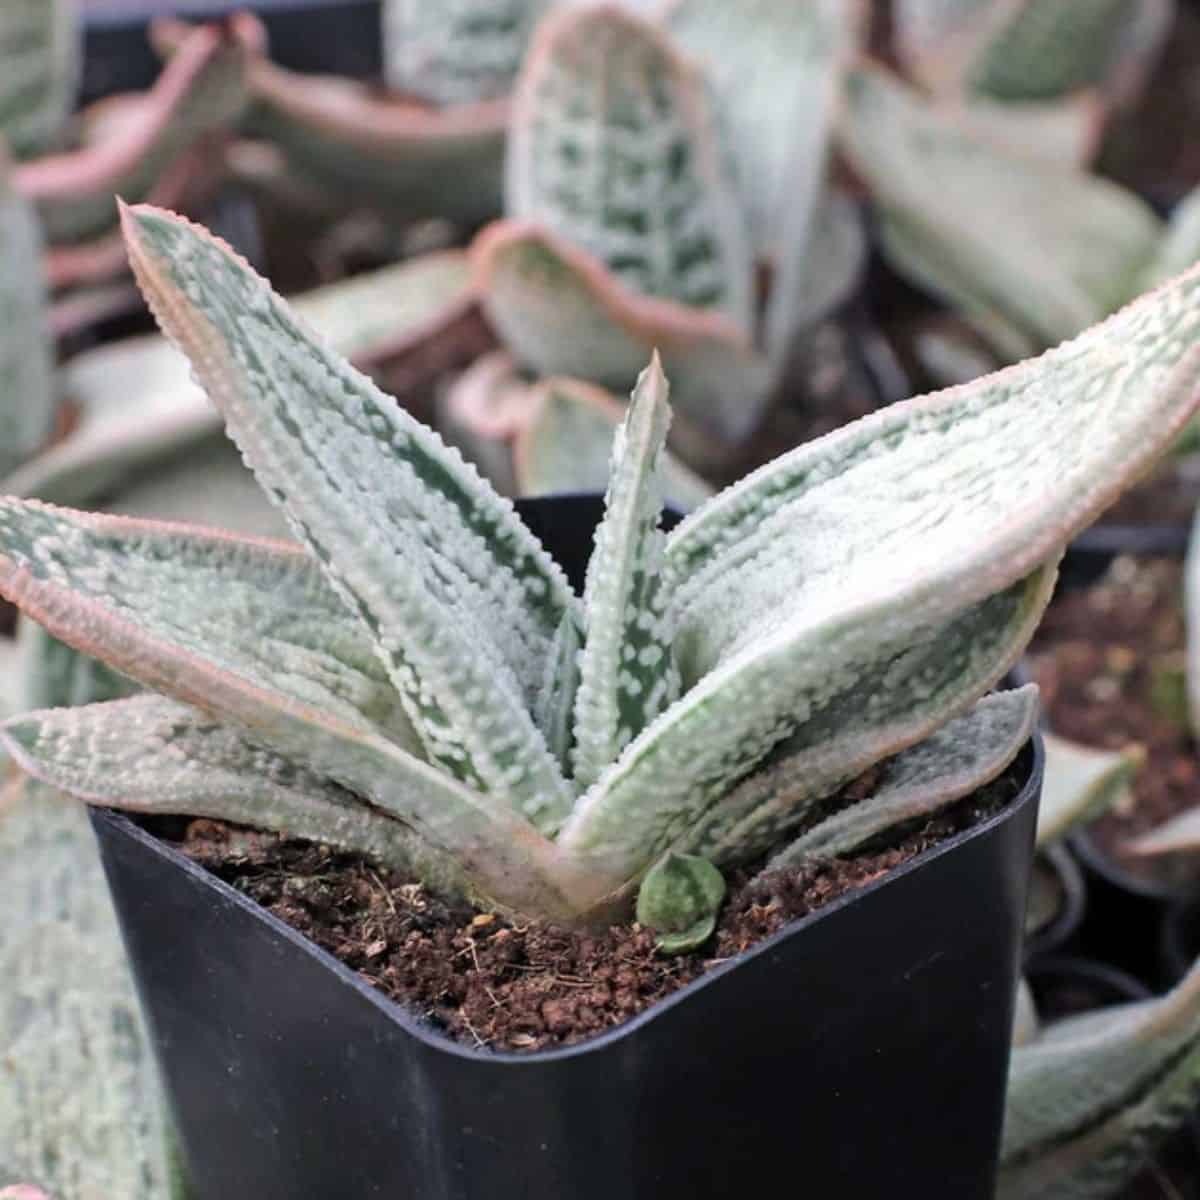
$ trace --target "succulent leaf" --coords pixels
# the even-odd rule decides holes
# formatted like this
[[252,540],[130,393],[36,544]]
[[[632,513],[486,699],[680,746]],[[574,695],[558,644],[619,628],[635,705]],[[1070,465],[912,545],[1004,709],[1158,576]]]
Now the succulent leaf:
[[1039,1029],[1039,1020],[1032,992],[1025,978],[1021,977],[1018,982],[1016,999],[1012,1042],[1014,1046],[1026,1045],[1036,1037]]
[[1200,808],[1192,807],[1167,820],[1149,832],[1126,843],[1123,848],[1127,852],[1148,857],[1176,853],[1194,853],[1200,849]]
[[208,137],[229,127],[246,105],[248,57],[243,47],[214,26],[195,29],[163,72],[153,89],[144,95],[114,98],[88,111],[79,148],[47,156],[18,167],[14,178],[17,189],[34,203],[50,244],[85,242],[114,231],[118,222],[114,194],[136,201],[150,197],[156,185]]
[[146,695],[104,703],[31,712],[7,721],[2,728],[5,742],[20,765],[41,780],[89,802],[110,805],[137,812],[211,817],[306,838],[367,856],[425,881],[432,889],[459,895],[470,890],[449,858],[435,853],[410,827],[362,803],[320,775],[245,739],[239,732],[192,707],[161,696]]
[[816,0],[798,4],[790,0],[753,0],[732,6],[724,0],[667,0],[662,18],[673,39],[700,67],[715,96],[723,132],[737,163],[737,183],[756,255],[777,263],[810,237],[824,181],[832,112],[840,72],[855,45],[855,5],[837,0]]
[[43,447],[52,433],[58,401],[53,375],[52,348],[46,306],[46,291],[40,263],[41,241],[32,212],[24,199],[11,190],[10,169],[3,144],[0,140],[0,476]]
[[468,783],[491,791],[546,828],[552,828],[570,806],[569,788],[530,713],[562,615],[578,604],[559,568],[503,500],[460,457],[311,334],[251,268],[208,234],[166,213],[128,210],[125,220],[135,271],[164,329],[184,350],[250,466],[342,598],[364,622],[431,759]]
[[1196,188],[1185,197],[1172,209],[1165,234],[1143,276],[1142,283],[1145,288],[1154,287],[1188,269],[1200,260],[1200,188]]
[[[578,491],[603,491],[607,485],[614,437],[623,417],[624,409],[609,392],[578,380],[559,377],[545,380],[536,387],[531,414],[519,430],[512,446],[516,485],[520,495],[540,495]],[[668,449],[660,457],[665,504],[681,512],[688,512],[708,499],[714,491],[705,481],[680,462]]]
[[998,1194],[1002,1200],[1023,1200],[1031,1196],[1053,1196],[1055,1200],[1098,1200],[1115,1194],[1140,1164],[1147,1149],[1194,1106],[1200,1087],[1200,964],[1171,991],[1160,998],[1098,1010],[1051,1024],[1035,1041],[1014,1049],[1010,1067]]
[[1184,564],[1183,581],[1183,606],[1186,634],[1185,686],[1188,714],[1193,736],[1200,735],[1200,508],[1194,517]]
[[390,87],[438,105],[456,105],[507,96],[517,75],[530,33],[551,0],[448,0],[432,5],[420,0],[385,0],[383,7],[383,41],[385,76]]
[[26,779],[0,796],[0,899],[5,915],[4,936],[0,938],[0,1027],[4,1032],[4,1068],[0,1073],[0,1186],[34,1177],[60,1197],[165,1197],[164,1110],[155,1062],[142,1023],[135,989],[85,807],[76,800]]
[[681,953],[696,949],[710,938],[715,928],[717,913],[727,890],[722,873],[706,859],[698,856],[669,853],[648,872],[639,889],[636,910],[638,922],[656,931],[658,948],[666,954]]
[[[1120,487],[1154,460],[1194,410],[1200,365],[1200,272],[1193,271],[1053,352],[971,384],[891,407],[783,456],[722,493],[669,535],[667,550],[685,695],[638,738],[577,808],[559,841],[625,877],[669,846],[771,748],[806,725],[815,732],[864,679],[874,679],[903,647],[922,642],[989,597],[1014,586],[1099,513]],[[878,758],[901,747],[880,745]],[[635,803],[644,816],[627,820]]]
[[1042,796],[1037,825],[1037,843],[1039,847],[1058,839],[1108,810],[1127,790],[1133,778],[1145,763],[1146,753],[1141,745],[1131,745],[1120,751],[1109,751],[1088,747],[1046,732],[1044,738],[1046,757]]
[[594,783],[625,746],[677,697],[679,681],[671,650],[671,630],[665,619],[666,597],[660,587],[665,536],[661,529],[662,495],[660,464],[669,425],[668,385],[657,356],[639,379],[613,448],[613,467],[602,518],[588,566],[584,596],[584,635],[574,713],[574,779],[580,791]]
[[6,139],[18,159],[46,151],[57,139],[70,112],[80,63],[80,36],[76,0],[5,0],[0,16],[0,139]]
[[1098,93],[1090,91],[1053,101],[1001,102],[973,96],[964,109],[958,110],[965,123],[981,136],[1014,155],[1032,156],[1049,163],[1083,168],[1096,156],[1102,140],[1107,109]]
[[[1140,277],[1161,236],[1162,224],[1140,199],[1109,182],[1052,164],[1011,155],[976,133],[952,113],[936,110],[880,69],[860,68],[851,74],[840,142],[857,170],[867,182],[884,218],[886,248],[902,269],[959,304],[1002,354],[1025,353],[1028,348],[1055,344],[1093,324],[1135,293]],[[998,214],[996,223],[980,218],[990,210]],[[1005,326],[1015,330],[1021,341],[1007,334]]]
[[813,826],[772,860],[771,867],[790,866],[812,858],[825,858],[852,853],[876,836],[932,814],[991,782],[1009,766],[1036,728],[1038,709],[1036,685],[986,696],[965,713],[885,764],[883,779],[870,797],[851,804]]
[[672,383],[673,402],[683,422],[724,443],[741,441],[759,422],[770,377],[767,361],[753,351],[745,334],[723,315],[640,294],[623,287],[593,254],[535,224],[504,221],[489,226],[476,240],[473,250],[484,308],[491,323],[520,362],[539,374],[572,376],[621,392],[627,391],[653,352],[658,351]]
[[628,291],[723,315],[747,334],[752,328],[751,258],[742,212],[722,155],[703,82],[684,61],[661,30],[614,4],[564,9],[547,20],[538,31],[515,93],[506,172],[506,212],[512,218],[538,226],[589,252]]

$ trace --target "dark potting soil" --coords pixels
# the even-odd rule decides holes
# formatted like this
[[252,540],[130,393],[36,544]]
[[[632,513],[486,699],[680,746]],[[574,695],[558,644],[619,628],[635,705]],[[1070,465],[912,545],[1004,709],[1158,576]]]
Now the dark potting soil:
[[364,859],[322,846],[204,820],[193,820],[181,830],[181,848],[189,856],[334,955],[366,981],[459,1041],[500,1050],[537,1050],[575,1043],[623,1022],[808,913],[874,881],[933,846],[1001,810],[1020,790],[1022,771],[1015,770],[909,831],[893,847],[756,877],[751,869],[733,875],[717,932],[703,951],[670,958],[657,952],[651,932],[635,924],[585,934],[536,923],[515,925],[497,916],[447,904],[418,883],[386,873]]
[[1178,855],[1145,860],[1125,851],[1125,843],[1200,801],[1200,764],[1189,733],[1183,677],[1184,629],[1181,596],[1181,564],[1174,559],[1118,557],[1094,586],[1058,593],[1032,644],[1031,661],[1051,730],[1087,745],[1117,750],[1136,741],[1146,748],[1148,760],[1133,784],[1130,800],[1094,822],[1090,834],[1104,852],[1133,874],[1177,886],[1195,878],[1200,864]]

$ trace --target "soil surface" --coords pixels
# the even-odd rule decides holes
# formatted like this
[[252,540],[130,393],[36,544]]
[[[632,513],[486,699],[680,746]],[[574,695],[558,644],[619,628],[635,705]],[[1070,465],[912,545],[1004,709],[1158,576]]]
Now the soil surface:
[[1094,842],[1122,866],[1139,877],[1179,886],[1196,877],[1200,863],[1186,855],[1143,860],[1124,851],[1125,843],[1200,801],[1200,764],[1188,729],[1183,678],[1185,634],[1181,602],[1181,564],[1174,559],[1118,557],[1101,580],[1091,587],[1059,591],[1030,649],[1031,667],[1041,690],[1049,726],[1057,733],[1090,746],[1118,749],[1135,742],[1144,744],[1149,758],[1133,784],[1131,799],[1091,824]]
[[1022,771],[1015,768],[992,784],[908,832],[894,846],[792,870],[755,875],[751,868],[733,876],[717,932],[703,951],[669,958],[657,952],[651,932],[635,924],[587,935],[534,923],[516,926],[496,916],[446,904],[417,883],[382,872],[366,860],[321,846],[204,820],[190,821],[181,833],[185,853],[332,953],[369,983],[459,1041],[500,1050],[532,1051],[574,1043],[621,1023],[806,914],[872,882],[931,847],[1002,809],[1017,794]]

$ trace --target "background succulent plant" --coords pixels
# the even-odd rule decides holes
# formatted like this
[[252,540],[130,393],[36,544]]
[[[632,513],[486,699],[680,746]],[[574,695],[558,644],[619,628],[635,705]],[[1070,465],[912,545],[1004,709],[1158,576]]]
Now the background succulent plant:
[[7,0],[0,15],[0,137],[6,138],[16,158],[25,158],[47,151],[57,142],[72,106],[79,67],[79,30],[75,0]]
[[[1003,673],[1028,638],[1047,599],[1060,546],[1157,453],[1196,406],[1197,276],[1185,277],[1061,350],[975,385],[890,409],[778,460],[702,507],[665,539],[658,531],[658,462],[668,419],[661,371],[645,373],[617,441],[614,473],[582,602],[509,507],[439,441],[306,332],[284,304],[230,251],[180,220],[145,208],[127,216],[133,263],[160,320],[186,351],[248,461],[306,549],[65,511],[11,498],[0,505],[3,589],[55,633],[163,693],[7,721],[3,738],[21,764],[49,782],[92,800],[222,815],[352,845],[505,910],[576,922],[629,902],[641,877],[669,850],[722,864],[782,845],[785,859],[864,838],[969,791],[1013,758],[1034,720],[1029,690],[973,702]],[[819,801],[888,755],[895,755],[876,796],[805,829]]]

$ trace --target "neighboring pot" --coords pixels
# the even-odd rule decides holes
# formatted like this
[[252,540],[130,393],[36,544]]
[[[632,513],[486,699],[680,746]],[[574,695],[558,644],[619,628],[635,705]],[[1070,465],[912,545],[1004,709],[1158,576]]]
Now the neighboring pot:
[[[1076,860],[1062,844],[1053,844],[1038,852],[1035,858],[1030,887],[1030,922],[1027,926],[1024,951],[1027,968],[1047,956],[1061,952],[1080,931],[1087,905],[1087,891],[1082,872]],[[1032,919],[1038,911],[1052,914],[1039,921]]]
[[1163,918],[1159,948],[1160,952],[1161,977],[1164,986],[1170,986],[1182,978],[1200,957],[1200,893],[1175,901],[1167,910]]
[[1040,1020],[1044,1022],[1060,1019],[1097,1008],[1151,998],[1152,992],[1141,980],[1106,963],[1076,956],[1065,955],[1046,957],[1030,965],[1026,973],[1026,979],[1034,996]]
[[[952,1195],[958,1200],[991,1200],[1002,1115],[1017,969],[1042,771],[1042,745],[1036,736],[1017,761],[1026,778],[1020,794],[1002,813],[940,844],[867,887],[797,922],[627,1023],[577,1046],[531,1054],[493,1053],[454,1043],[378,993],[327,953],[124,817],[96,809],[93,821],[197,1200],[330,1200],[378,1195],[416,1200],[722,1200],[736,1193],[770,1195],[789,1179],[814,1192],[859,1197]],[[518,509],[579,585],[602,504],[595,496],[519,502]]]

